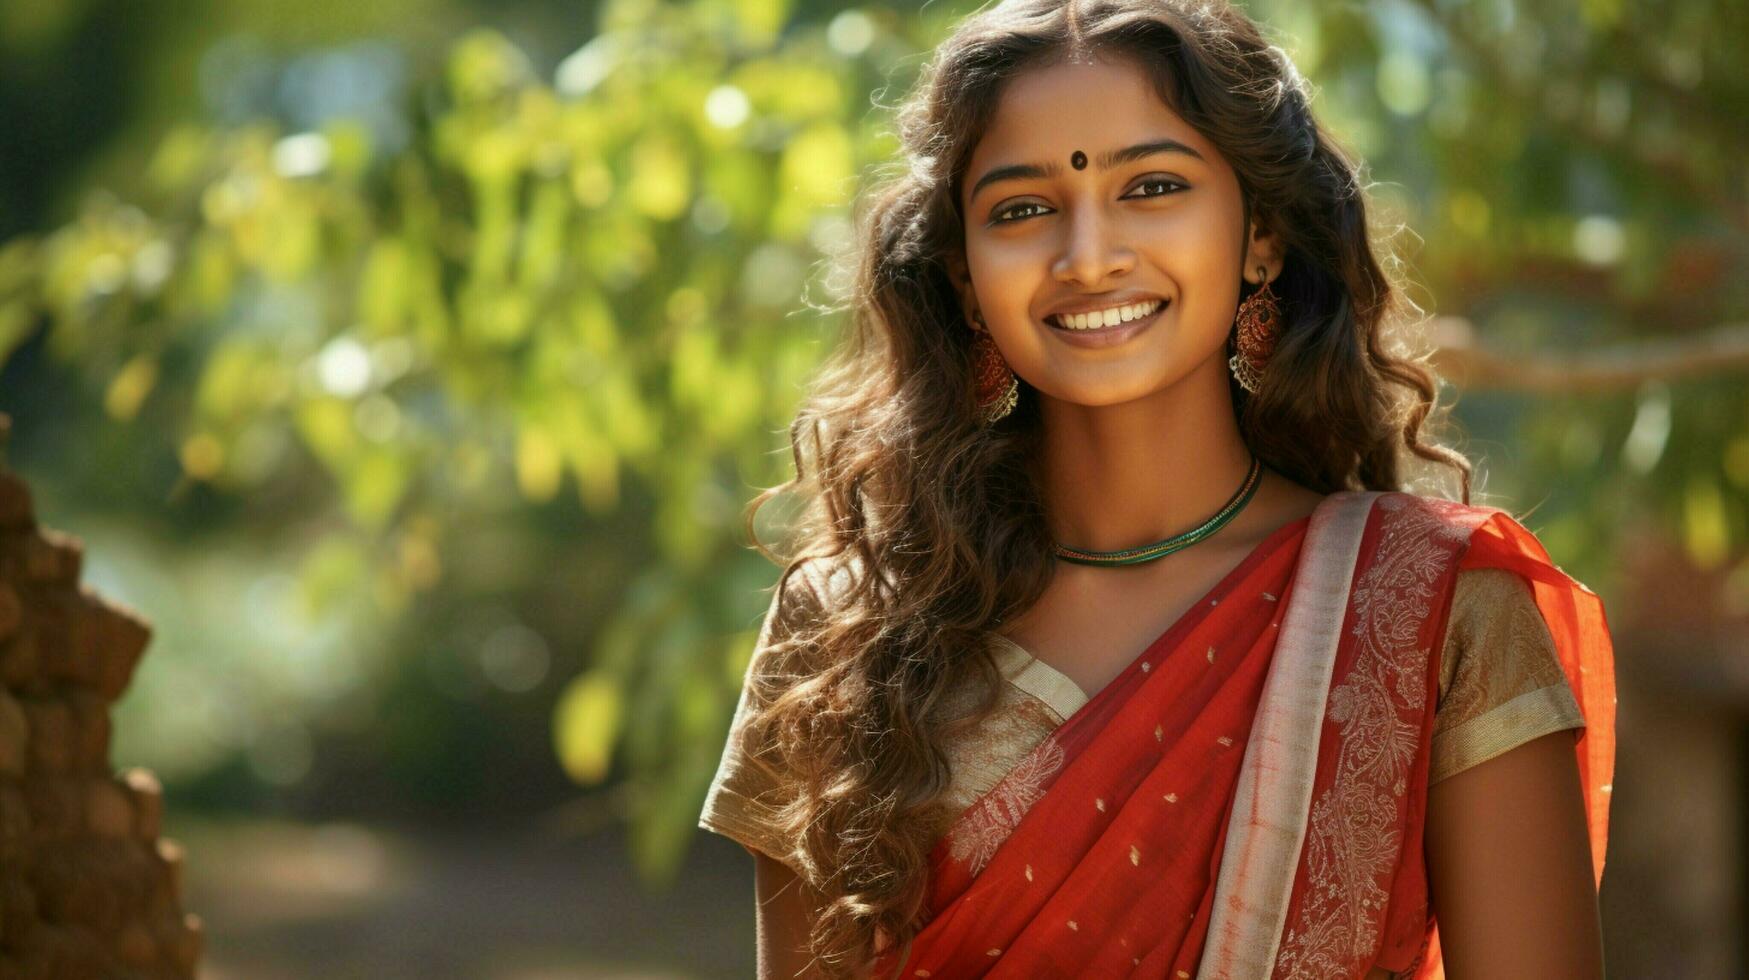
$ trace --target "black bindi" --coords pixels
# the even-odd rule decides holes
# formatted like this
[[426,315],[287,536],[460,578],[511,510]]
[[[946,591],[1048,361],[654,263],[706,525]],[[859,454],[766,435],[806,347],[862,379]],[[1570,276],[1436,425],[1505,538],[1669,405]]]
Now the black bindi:
[[1086,154],[1079,150],[1075,150],[1071,156],[1070,161],[1074,169],[1079,170],[1085,169],[1087,162]]

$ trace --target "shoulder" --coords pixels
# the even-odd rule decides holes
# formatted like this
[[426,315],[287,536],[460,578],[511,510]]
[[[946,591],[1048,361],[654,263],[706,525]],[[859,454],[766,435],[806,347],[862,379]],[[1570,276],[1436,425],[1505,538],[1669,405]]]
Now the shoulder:
[[1376,507],[1382,513],[1403,516],[1410,519],[1433,522],[1449,526],[1471,528],[1504,511],[1494,506],[1475,504],[1401,490],[1377,492]]
[[1503,518],[1510,522],[1510,516],[1498,507],[1479,505],[1404,491],[1385,491],[1374,494],[1373,514],[1380,536],[1379,547],[1415,548],[1432,544],[1432,550],[1457,555],[1465,551],[1478,530],[1489,523]]
[[839,605],[849,588],[852,575],[847,569],[851,562],[843,555],[801,557],[787,565],[770,588],[771,595],[767,616],[767,626],[792,628],[822,615]]
[[1481,654],[1502,663],[1535,660],[1553,662],[1553,639],[1537,605],[1529,584],[1520,574],[1505,568],[1480,566],[1459,569],[1455,577],[1444,645],[1448,663]]
[[1494,567],[1474,567],[1458,571],[1441,653],[1432,778],[1436,781],[1550,731],[1584,727],[1585,720],[1566,681],[1551,632],[1538,607],[1528,582],[1515,571]]
[[847,549],[836,553],[802,557],[795,564],[796,570],[805,580],[819,601],[826,605],[836,605],[846,601],[852,592],[863,586],[868,573],[868,564],[855,550]]
[[812,637],[834,617],[842,614],[860,583],[860,563],[848,554],[800,557],[787,564],[768,590],[770,598],[746,667],[746,682],[759,688],[761,702],[779,693],[774,686],[792,684],[800,674],[812,671],[811,659],[805,648],[788,641]]

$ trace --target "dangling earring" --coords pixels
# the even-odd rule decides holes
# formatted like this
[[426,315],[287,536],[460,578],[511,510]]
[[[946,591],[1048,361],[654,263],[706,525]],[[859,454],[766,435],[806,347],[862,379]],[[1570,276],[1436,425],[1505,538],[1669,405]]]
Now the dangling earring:
[[[1011,412],[1018,400],[1018,382],[987,330],[974,331],[973,352],[974,369],[978,396],[978,405],[984,425],[992,424]],[[985,325],[980,311],[972,315],[980,327]]]
[[1246,391],[1254,393],[1260,384],[1263,371],[1275,348],[1281,317],[1279,302],[1271,288],[1266,267],[1259,265],[1260,287],[1240,305],[1236,318],[1236,349],[1229,360],[1229,366],[1235,378]]

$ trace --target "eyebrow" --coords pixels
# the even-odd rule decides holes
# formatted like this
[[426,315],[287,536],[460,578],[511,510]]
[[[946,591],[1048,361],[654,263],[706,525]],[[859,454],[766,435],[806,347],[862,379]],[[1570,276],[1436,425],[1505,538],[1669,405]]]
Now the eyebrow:
[[[1103,170],[1158,153],[1182,153],[1199,160],[1205,159],[1197,150],[1181,142],[1170,138],[1162,138],[1103,153],[1097,157],[1098,166]],[[984,174],[974,185],[968,197],[968,202],[975,200],[980,191],[986,186],[1003,180],[1048,178],[1057,176],[1062,170],[1062,165],[1056,161],[1046,164],[1016,164],[994,168]]]

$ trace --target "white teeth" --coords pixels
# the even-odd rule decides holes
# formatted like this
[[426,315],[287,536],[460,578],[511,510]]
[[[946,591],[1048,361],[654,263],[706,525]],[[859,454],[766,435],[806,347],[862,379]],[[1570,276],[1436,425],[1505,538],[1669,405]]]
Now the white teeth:
[[1082,314],[1058,314],[1053,319],[1058,326],[1070,329],[1096,329],[1108,326],[1112,326],[1150,315],[1160,307],[1162,301],[1157,300],[1111,308],[1105,310]]

